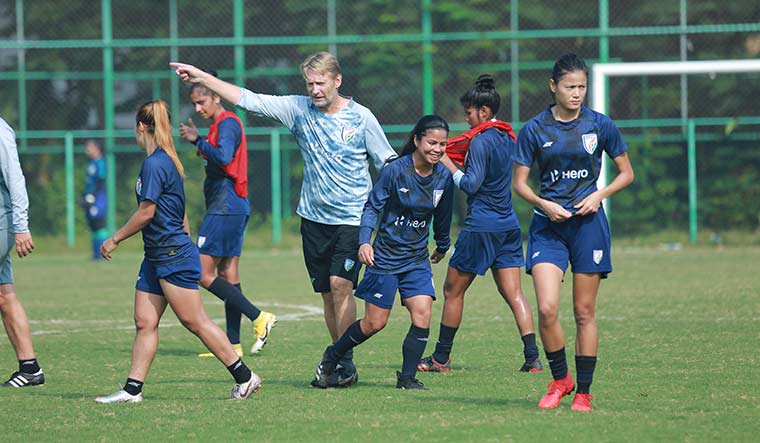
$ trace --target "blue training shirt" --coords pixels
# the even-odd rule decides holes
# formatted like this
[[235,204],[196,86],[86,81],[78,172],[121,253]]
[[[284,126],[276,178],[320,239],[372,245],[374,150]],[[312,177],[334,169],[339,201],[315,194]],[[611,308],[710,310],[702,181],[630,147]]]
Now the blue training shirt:
[[[582,105],[579,117],[569,122],[560,122],[553,117],[550,105],[546,110],[530,120],[521,130],[517,142],[518,147],[515,162],[530,168],[535,161],[538,165],[540,176],[540,197],[559,204],[572,213],[576,212],[573,206],[598,189],[596,183],[600,172],[603,152],[614,158],[626,152],[628,148],[614,122],[604,115]],[[544,215],[537,207],[536,213]]]
[[102,156],[96,159],[89,159],[87,164],[86,173],[86,178],[85,193],[90,194],[94,194],[97,192],[105,189],[106,167],[105,157]]
[[236,120],[232,118],[227,118],[218,123],[218,134],[217,147],[212,146],[205,138],[200,137],[196,146],[205,157],[204,161],[206,176],[204,183],[204,192],[207,214],[226,215],[250,215],[250,205],[248,199],[240,196],[235,192],[235,182],[221,167],[231,163],[235,154],[239,148],[242,138],[242,129]]
[[464,229],[475,232],[501,232],[519,228],[519,223],[512,205],[511,182],[513,162],[516,146],[511,137],[505,132],[494,128],[490,128],[472,139],[465,162],[464,173],[457,186],[468,195],[468,206]]
[[368,168],[370,156],[379,172],[386,160],[396,155],[387,140],[378,121],[370,110],[351,99],[345,107],[335,114],[324,113],[306,96],[276,96],[254,93],[242,87],[241,99],[237,105],[254,113],[277,120],[287,127],[294,136],[301,151],[304,163],[304,175],[297,212],[301,217],[319,223],[331,225],[359,225],[363,206],[371,188],[371,180]]
[[370,243],[371,233],[380,218],[380,224],[373,244],[375,263],[373,271],[383,273],[397,273],[409,270],[428,260],[428,243],[431,221],[433,226],[436,249],[441,252],[446,252],[450,246],[450,230],[453,196],[453,180],[450,172],[440,164],[435,165],[433,171],[429,176],[423,177],[416,172],[410,154],[388,163],[382,170],[378,181],[373,188],[365,205],[361,219],[359,235],[359,244]]
[[155,216],[142,230],[145,254],[148,260],[156,260],[171,259],[181,247],[194,244],[192,238],[184,231],[185,199],[183,180],[170,157],[163,149],[157,147],[153,153],[144,160],[136,184],[136,196],[138,205],[143,201],[153,201],[156,205]]

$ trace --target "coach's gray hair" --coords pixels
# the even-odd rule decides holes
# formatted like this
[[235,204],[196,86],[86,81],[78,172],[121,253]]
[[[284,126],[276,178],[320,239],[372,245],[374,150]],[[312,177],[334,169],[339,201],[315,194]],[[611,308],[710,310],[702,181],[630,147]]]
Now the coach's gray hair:
[[339,63],[336,57],[328,52],[319,52],[309,55],[300,66],[302,74],[306,79],[306,70],[309,69],[322,73],[328,73],[335,77],[341,73]]

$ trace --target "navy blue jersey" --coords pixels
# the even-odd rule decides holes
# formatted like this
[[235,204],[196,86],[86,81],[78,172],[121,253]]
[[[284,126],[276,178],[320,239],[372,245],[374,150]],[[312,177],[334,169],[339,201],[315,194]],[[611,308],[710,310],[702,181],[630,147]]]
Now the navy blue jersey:
[[422,178],[415,170],[411,155],[406,155],[387,164],[382,170],[377,182],[371,191],[364,208],[360,223],[359,244],[369,243],[372,231],[380,218],[380,224],[373,244],[375,263],[374,272],[389,273],[398,273],[411,269],[428,260],[428,241],[431,222],[433,223],[434,238],[438,252],[446,252],[450,246],[449,231],[450,227],[453,197],[453,180],[450,172],[440,164],[435,165],[431,174]]
[[465,229],[477,232],[501,232],[519,228],[519,222],[512,207],[511,181],[513,165],[513,159],[516,148],[514,141],[506,132],[491,128],[474,137],[470,145],[465,162],[464,174],[459,183],[459,188],[468,195],[468,208],[465,223]]
[[603,151],[613,158],[626,152],[628,148],[616,126],[610,118],[582,105],[579,117],[569,122],[560,122],[553,117],[550,106],[543,112],[530,120],[521,130],[517,142],[518,147],[515,162],[530,167],[535,161],[538,165],[540,174],[540,197],[559,204],[572,213],[576,212],[573,206],[598,189],[596,183],[600,172]]
[[250,207],[248,199],[240,196],[235,192],[235,182],[221,167],[230,164],[241,143],[242,135],[242,127],[232,118],[228,118],[221,121],[218,125],[218,134],[217,147],[212,146],[204,137],[198,140],[197,147],[205,157],[205,164],[206,178],[204,182],[204,192],[207,214],[224,215],[250,215]]
[[183,180],[171,159],[163,149],[157,147],[153,153],[144,160],[136,184],[136,196],[138,205],[143,201],[151,201],[157,205],[153,219],[142,230],[145,254],[148,260],[159,260],[171,258],[181,246],[194,245],[192,240],[184,230],[183,224],[185,213],[185,198]]

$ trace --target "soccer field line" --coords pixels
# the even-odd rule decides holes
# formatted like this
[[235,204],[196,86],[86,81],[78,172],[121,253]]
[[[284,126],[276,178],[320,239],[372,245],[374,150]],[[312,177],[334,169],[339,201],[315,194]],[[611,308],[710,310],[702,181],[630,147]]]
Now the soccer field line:
[[[35,320],[29,320],[31,326],[38,325],[42,327],[53,325],[65,326],[92,325],[95,327],[90,327],[51,329],[41,329],[32,331],[32,336],[42,335],[83,333],[117,331],[122,330],[134,330],[134,319],[126,318],[124,319],[105,319],[83,320],[61,319]],[[277,314],[277,321],[301,321],[315,319],[324,313],[321,307],[306,305],[297,305],[277,303],[270,303],[268,304],[260,304],[260,306],[289,309],[295,309],[302,312],[287,313],[285,314]],[[171,328],[181,326],[181,323],[174,321],[163,321],[159,324],[159,328]],[[224,318],[211,318],[216,324],[223,324],[225,320]],[[0,337],[7,338],[6,334],[0,334]],[[123,323],[123,327],[118,325]],[[99,328],[98,325],[104,325]]]

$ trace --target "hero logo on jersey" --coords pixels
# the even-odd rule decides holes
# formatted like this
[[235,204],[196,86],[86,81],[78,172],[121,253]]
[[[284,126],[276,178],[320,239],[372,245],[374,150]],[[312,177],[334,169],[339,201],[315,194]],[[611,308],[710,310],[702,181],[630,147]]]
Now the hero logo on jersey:
[[598,144],[598,139],[597,134],[593,133],[588,134],[583,134],[582,137],[583,146],[588,154],[593,154]]
[[142,181],[140,176],[138,176],[136,182],[135,189],[137,194],[140,195],[141,195],[142,183]]
[[444,190],[434,190],[433,193],[433,199],[434,207],[438,207],[437,206],[439,203],[443,194]]

